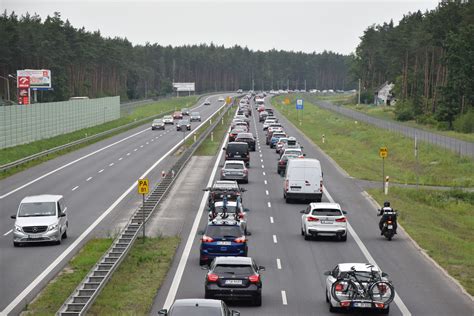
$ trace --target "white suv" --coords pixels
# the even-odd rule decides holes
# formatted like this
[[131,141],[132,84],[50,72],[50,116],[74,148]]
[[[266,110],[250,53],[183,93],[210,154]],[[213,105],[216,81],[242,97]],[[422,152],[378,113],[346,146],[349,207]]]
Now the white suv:
[[15,219],[15,223],[13,231],[13,242],[14,246],[19,246],[23,243],[38,242],[53,242],[60,244],[62,239],[67,237],[68,220],[67,213],[67,208],[65,204],[63,196],[59,195],[40,195],[36,196],[25,197],[20,204],[16,215],[12,215],[11,218]]
[[301,233],[307,241],[312,237],[325,236],[333,236],[342,241],[347,241],[347,223],[346,212],[342,210],[338,203],[310,203],[306,209],[301,211],[302,214],[301,219]]

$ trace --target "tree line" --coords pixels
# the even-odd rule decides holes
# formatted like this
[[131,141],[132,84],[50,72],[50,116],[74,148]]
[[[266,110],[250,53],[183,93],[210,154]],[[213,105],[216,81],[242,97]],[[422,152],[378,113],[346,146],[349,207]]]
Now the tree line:
[[[350,57],[331,52],[315,53],[290,52],[273,50],[265,52],[251,50],[246,47],[236,46],[229,48],[212,44],[190,45],[176,47],[162,46],[158,44],[134,45],[125,38],[104,38],[99,31],[89,32],[83,28],[75,28],[68,20],[64,21],[59,13],[47,17],[43,20],[37,15],[26,14],[21,16],[5,11],[0,17],[0,77],[15,74],[17,69],[50,69],[52,73],[52,81],[54,92],[45,92],[41,94],[40,101],[53,101],[64,100],[72,96],[84,96],[95,97],[118,95],[126,99],[136,99],[170,93],[172,89],[172,82],[196,82],[196,88],[199,92],[244,89],[266,90],[273,89],[304,89],[305,81],[307,89],[353,89],[354,83],[349,76],[349,65]],[[0,86],[0,95],[6,96],[6,86],[4,82]],[[10,79],[11,91],[15,91],[16,84]]]
[[436,9],[423,13],[419,11],[405,15],[396,27],[392,21],[379,25],[373,25],[366,29],[357,48],[351,64],[351,70],[355,77],[360,78],[366,96],[369,101],[377,86],[387,81],[395,83],[395,95],[398,101],[396,112],[397,118],[401,120],[416,119],[423,123],[437,123],[440,127],[451,128],[455,122],[461,130],[474,132],[474,113],[472,113],[474,101],[474,1],[451,1],[440,3]]

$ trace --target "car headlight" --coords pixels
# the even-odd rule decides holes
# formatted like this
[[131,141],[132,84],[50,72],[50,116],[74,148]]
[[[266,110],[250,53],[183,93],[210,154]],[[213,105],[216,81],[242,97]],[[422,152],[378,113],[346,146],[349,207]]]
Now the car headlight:
[[17,225],[15,225],[15,231],[20,232],[22,232],[22,227]]
[[48,230],[49,231],[50,231],[54,230],[58,228],[58,224],[57,223],[55,224],[49,225]]

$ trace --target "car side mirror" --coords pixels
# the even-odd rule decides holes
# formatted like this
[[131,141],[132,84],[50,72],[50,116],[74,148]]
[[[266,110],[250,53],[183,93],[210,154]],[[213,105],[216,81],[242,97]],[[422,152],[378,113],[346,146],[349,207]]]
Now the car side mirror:
[[244,212],[250,212],[250,209],[246,208],[244,208]]
[[307,154],[303,154],[303,157],[307,156],[305,155]]
[[300,213],[303,214],[305,213],[305,210],[301,210]]
[[226,150],[226,147],[223,147],[222,150]]
[[59,217],[65,217],[66,215],[66,213],[61,213],[60,212]]
[[343,214],[347,214],[347,211],[343,210],[342,212]]
[[240,316],[240,312],[236,310],[231,310],[231,315],[234,316]]
[[383,272],[382,273],[382,277],[388,277],[389,275],[387,273]]
[[11,217],[10,215],[11,219],[15,219],[18,217],[15,215],[11,215]]
[[259,270],[261,271],[265,271],[265,267],[263,266],[259,266]]
[[158,310],[158,315],[167,315],[168,313],[167,309],[163,309],[159,311]]
[[204,232],[205,231],[202,230],[198,231],[198,234],[202,236],[203,234],[204,236]]
[[248,231],[244,234],[247,236],[251,236],[253,234],[249,231]]
[[332,275],[332,271],[326,271],[325,270],[324,275],[328,276]]

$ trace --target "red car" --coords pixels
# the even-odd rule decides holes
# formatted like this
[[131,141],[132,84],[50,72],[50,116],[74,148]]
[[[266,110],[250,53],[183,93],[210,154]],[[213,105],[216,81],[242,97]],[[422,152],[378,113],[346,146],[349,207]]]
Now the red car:
[[182,119],[183,117],[183,115],[181,111],[175,111],[173,114],[173,119]]

